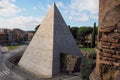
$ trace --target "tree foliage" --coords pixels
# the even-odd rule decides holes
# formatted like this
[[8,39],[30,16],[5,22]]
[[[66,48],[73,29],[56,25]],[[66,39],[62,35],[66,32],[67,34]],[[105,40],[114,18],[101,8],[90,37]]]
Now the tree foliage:
[[78,27],[73,27],[71,28],[70,29],[72,34],[75,39],[77,39],[77,33]]
[[81,76],[83,80],[89,80],[89,77],[91,73],[95,67],[96,63],[95,60],[87,59],[86,60],[85,64],[83,64],[80,66],[81,72]]
[[80,27],[77,31],[77,36],[80,37],[85,36],[91,33],[92,31],[92,27],[87,27],[83,26],[85,27]]
[[[87,26],[82,26],[80,27],[74,27],[70,28],[71,32],[76,40],[77,40],[77,43],[81,44],[81,45],[89,47],[90,45],[91,47],[91,42],[88,40],[90,39],[87,39],[89,35],[91,35],[93,31],[93,27]],[[95,29],[94,30],[96,36],[97,33],[97,28],[95,24]],[[87,42],[84,42],[86,41],[90,42],[88,45]]]
[[91,47],[94,48],[95,46],[95,36],[97,32],[96,31],[96,23],[94,23],[94,25],[91,38],[92,39],[91,42]]
[[77,31],[77,39],[81,45],[89,47],[88,46],[88,44],[86,44],[86,40],[87,42],[88,40],[87,36],[92,32],[92,27],[80,27]]

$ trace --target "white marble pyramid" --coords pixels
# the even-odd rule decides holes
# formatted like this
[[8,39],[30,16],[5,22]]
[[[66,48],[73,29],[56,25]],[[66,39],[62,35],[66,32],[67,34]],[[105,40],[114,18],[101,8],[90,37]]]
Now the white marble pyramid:
[[42,78],[51,78],[52,76],[57,74],[60,73],[60,54],[63,53],[75,55],[80,56],[82,60],[83,58],[83,57],[80,51],[80,50],[76,44],[76,42],[73,37],[70,31],[68,26],[67,26],[60,13],[55,4],[55,2],[50,9],[44,20],[42,22],[40,26],[34,36],[26,50],[23,55],[19,63],[20,66],[32,73]]

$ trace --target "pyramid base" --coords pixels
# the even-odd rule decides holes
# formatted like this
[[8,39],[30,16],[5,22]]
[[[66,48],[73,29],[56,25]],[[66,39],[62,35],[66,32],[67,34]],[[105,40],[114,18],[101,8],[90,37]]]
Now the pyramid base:
[[25,66],[19,63],[19,65],[18,63],[19,67],[21,67],[25,72],[29,73],[34,76],[38,78],[47,78],[45,79],[49,78],[48,79],[53,77],[53,75],[47,75],[39,74],[35,74],[38,72],[29,71],[32,69],[26,68],[25,67]]

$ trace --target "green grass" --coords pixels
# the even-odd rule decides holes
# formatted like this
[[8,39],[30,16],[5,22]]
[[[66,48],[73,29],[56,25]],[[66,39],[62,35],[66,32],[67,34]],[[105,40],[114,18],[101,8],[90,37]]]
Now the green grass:
[[21,45],[17,45],[15,46],[5,46],[9,49],[7,50],[12,50],[17,48]]
[[96,52],[95,48],[79,48],[83,51],[85,51],[95,53]]

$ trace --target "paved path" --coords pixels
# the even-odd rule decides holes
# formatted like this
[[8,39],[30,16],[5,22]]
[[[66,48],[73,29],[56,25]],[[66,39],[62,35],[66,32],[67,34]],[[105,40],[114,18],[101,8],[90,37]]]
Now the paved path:
[[9,74],[10,72],[9,68],[8,70],[6,69],[4,70],[0,70],[0,77],[3,77]]
[[13,77],[12,71],[5,65],[7,64],[5,64],[8,59],[18,54],[20,54],[18,53],[26,48],[26,46],[21,46],[18,48],[3,54],[0,52],[0,80],[14,80]]
[[61,79],[64,80],[83,80],[79,77],[81,76],[75,76],[73,77],[67,78],[65,79]]

